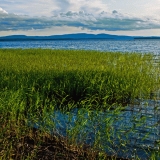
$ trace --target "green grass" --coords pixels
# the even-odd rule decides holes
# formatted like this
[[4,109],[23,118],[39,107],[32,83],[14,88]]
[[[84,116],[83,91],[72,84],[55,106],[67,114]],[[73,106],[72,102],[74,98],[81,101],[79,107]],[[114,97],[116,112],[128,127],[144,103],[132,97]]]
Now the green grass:
[[154,67],[152,61],[153,56],[149,54],[143,55],[136,53],[117,53],[89,51],[79,51],[57,50],[28,49],[28,50],[16,49],[4,49],[0,51],[0,69],[1,73],[0,76],[1,90],[20,90],[24,91],[23,99],[25,96],[29,104],[37,98],[34,96],[40,93],[41,98],[53,100],[60,103],[65,100],[68,104],[68,101],[72,101],[76,103],[87,99],[91,99],[92,103],[104,105],[116,103],[125,103],[137,97],[147,96],[157,88],[155,81],[156,81],[157,71]]
[[[0,124],[1,128],[0,135],[0,156],[3,159],[11,159],[18,145],[23,137],[27,136],[34,140],[37,144],[44,141],[44,135],[49,133],[49,130],[44,125],[36,138],[31,129],[27,126],[28,122],[28,115],[34,123],[38,123],[40,117],[46,122],[47,126],[54,127],[54,123],[47,117],[48,113],[54,112],[55,109],[61,109],[65,111],[75,107],[91,109],[92,110],[100,109],[106,110],[114,106],[124,106],[139,98],[141,99],[150,98],[150,94],[156,91],[160,87],[159,68],[153,64],[153,55],[151,54],[130,53],[89,51],[77,50],[62,50],[40,49],[0,49]],[[22,155],[21,159],[26,157]],[[27,156],[32,156],[31,153]],[[153,95],[152,98],[156,98]]]

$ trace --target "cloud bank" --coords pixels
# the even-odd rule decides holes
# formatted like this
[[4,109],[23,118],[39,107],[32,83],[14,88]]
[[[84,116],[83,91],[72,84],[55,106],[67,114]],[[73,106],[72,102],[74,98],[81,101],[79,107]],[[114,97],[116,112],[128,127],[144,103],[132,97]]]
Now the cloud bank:
[[2,2],[0,5],[0,6],[6,10],[10,13],[21,14],[25,14],[31,16],[45,16],[49,17],[53,15],[61,12],[65,12],[72,11],[77,12],[82,10],[89,13],[95,14],[102,11],[108,11],[108,5],[106,1],[104,4],[103,0],[93,0],[95,1],[89,0],[44,0],[29,0],[25,1],[19,0],[2,0]]
[[[156,29],[160,28],[160,20],[156,19],[151,19],[143,17],[144,18],[133,17],[126,14],[126,15],[122,14],[115,10],[111,12],[103,12],[105,11],[100,12],[99,7],[97,8],[91,7],[93,11],[86,12],[83,4],[76,7],[76,4],[74,5],[76,9],[82,9],[84,10],[76,11],[67,11],[68,9],[72,9],[68,3],[68,8],[67,6],[66,12],[62,12],[54,10],[52,16],[48,17],[40,16],[42,17],[35,17],[20,15],[13,14],[9,13],[0,7],[0,31],[14,31],[21,30],[42,29],[51,28],[55,26],[61,26],[78,27],[83,29],[96,30],[117,31],[137,30],[150,29]],[[72,0],[66,0],[66,5],[63,1],[66,6],[69,1],[75,2]],[[96,1],[98,6],[103,5],[97,1]],[[56,1],[61,6],[62,2]],[[88,1],[84,1],[84,3],[88,4]],[[94,14],[93,12],[94,9]]]

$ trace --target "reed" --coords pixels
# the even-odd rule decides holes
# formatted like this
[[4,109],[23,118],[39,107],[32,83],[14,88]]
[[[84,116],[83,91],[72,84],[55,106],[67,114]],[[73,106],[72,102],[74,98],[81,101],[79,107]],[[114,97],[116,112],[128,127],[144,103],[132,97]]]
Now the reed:
[[[53,120],[49,115],[57,110],[67,113],[74,108],[86,109],[85,113],[81,113],[80,120],[84,119],[84,115],[90,113],[94,110],[102,112],[106,110],[114,109],[115,115],[120,112],[119,105],[121,109],[129,103],[133,103],[135,99],[144,99],[151,98],[150,95],[158,89],[160,80],[159,76],[159,68],[154,66],[153,59],[153,55],[151,54],[130,53],[110,52],[87,51],[81,50],[62,50],[40,49],[0,49],[0,126],[2,126],[0,130],[0,156],[4,159],[27,159],[31,159],[40,153],[39,147],[42,147],[45,140],[49,141],[53,140],[57,144],[62,145],[62,137],[54,140],[52,135],[50,133],[50,128],[54,128],[55,124]],[[78,133],[79,127],[84,125],[80,123],[74,128],[70,130],[69,134],[72,141],[65,139],[66,144],[74,157],[73,151],[76,147],[76,154],[83,158],[88,156],[88,159],[100,156],[103,160],[106,156],[103,151],[103,148],[100,152],[97,147],[99,134],[94,144],[94,149],[99,151],[95,152],[90,148],[86,154],[83,149],[85,147],[79,143],[80,149],[77,148],[75,140]],[[38,123],[39,127],[39,130],[33,131],[34,125]],[[28,148],[26,147],[27,143],[32,147]],[[40,121],[46,125],[39,125]],[[71,142],[76,145],[72,148]],[[106,119],[106,124],[110,123]],[[69,153],[67,150],[64,154]],[[152,94],[153,100],[155,98]],[[92,114],[91,119],[94,118]]]
[[[93,102],[103,105],[112,104],[116,102],[121,103],[126,103],[136,98],[149,96],[150,93],[156,90],[157,86],[156,81],[158,81],[157,76],[157,71],[153,64],[153,56],[149,54],[142,55],[137,53],[118,53],[90,51],[80,51],[56,50],[28,49],[24,50],[20,49],[5,49],[0,51],[1,60],[0,65],[1,63],[1,89],[16,90],[22,89],[24,91],[26,99],[32,99],[35,94],[40,94],[43,98],[52,100],[62,102],[65,96],[65,101],[72,101],[76,103],[85,99],[89,99],[93,97]],[[32,103],[30,100],[26,103]]]

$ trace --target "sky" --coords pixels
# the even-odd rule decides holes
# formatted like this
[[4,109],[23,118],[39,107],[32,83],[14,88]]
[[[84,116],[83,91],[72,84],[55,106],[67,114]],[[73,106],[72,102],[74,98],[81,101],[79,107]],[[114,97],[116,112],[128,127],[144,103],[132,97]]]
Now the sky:
[[160,36],[160,0],[29,0],[25,1],[21,0],[1,0],[0,5],[0,36],[13,35],[20,35],[39,36],[58,35],[74,33],[89,33],[96,34],[103,33],[117,35],[144,36]]

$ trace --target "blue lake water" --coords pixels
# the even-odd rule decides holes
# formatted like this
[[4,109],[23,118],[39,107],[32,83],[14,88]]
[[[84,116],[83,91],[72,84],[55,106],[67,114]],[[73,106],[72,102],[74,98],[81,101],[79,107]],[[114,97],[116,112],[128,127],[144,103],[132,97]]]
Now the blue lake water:
[[[96,142],[98,139],[98,148],[101,149],[111,155],[116,155],[119,157],[134,159],[138,158],[144,160],[149,158],[153,150],[157,152],[159,151],[160,129],[160,100],[154,101],[156,100],[149,100],[143,101],[143,100],[136,104],[131,104],[126,107],[124,111],[120,112],[114,110],[108,111],[110,110],[104,111],[89,111],[83,108],[81,109],[74,109],[68,113],[55,110],[53,114],[46,114],[53,121],[55,125],[50,129],[54,134],[66,136],[71,137],[75,136],[75,137],[79,143],[82,141],[89,145],[93,146],[96,138]],[[46,126],[45,121],[41,121],[41,123],[35,125],[35,127]]]
[[47,40],[43,41],[0,41],[0,48],[43,48],[62,49],[79,49],[90,50],[109,51],[113,51],[132,52],[137,52],[148,53],[160,54],[160,40],[129,40],[131,41],[125,40],[110,40],[112,41],[106,40]]

